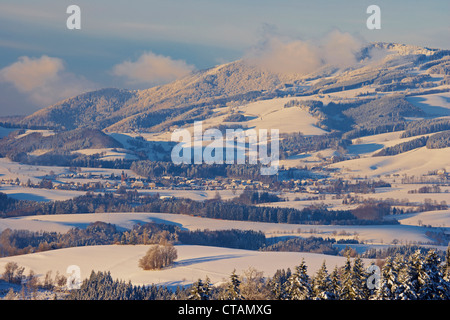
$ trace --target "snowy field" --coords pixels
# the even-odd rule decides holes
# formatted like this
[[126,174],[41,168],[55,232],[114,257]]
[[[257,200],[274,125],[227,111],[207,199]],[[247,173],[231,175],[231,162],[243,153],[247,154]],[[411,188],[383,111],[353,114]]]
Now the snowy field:
[[[406,243],[418,242],[427,243],[432,242],[425,234],[428,228],[408,224],[394,225],[368,225],[364,226],[334,225],[313,225],[274,223],[224,220],[196,217],[188,215],[160,213],[97,213],[91,214],[46,215],[0,219],[0,231],[7,228],[16,229],[25,229],[33,231],[50,231],[65,232],[74,227],[85,228],[88,224],[98,221],[114,224],[127,230],[137,223],[144,223],[152,221],[157,223],[174,224],[185,230],[218,230],[235,229],[261,231],[265,233],[267,237],[277,237],[290,235],[304,237],[317,236],[325,238],[327,237],[339,239],[356,239],[371,244],[389,244],[395,241]],[[439,219],[437,212],[434,218],[434,223],[446,224],[442,221],[448,221],[448,211],[444,211]],[[449,222],[446,227],[450,227]]]
[[35,133],[39,133],[44,137],[51,136],[55,134],[56,133],[52,130],[39,130],[27,129],[24,133],[16,136],[16,139],[19,139],[24,137],[30,134]]
[[[284,104],[292,100],[307,100],[312,99],[321,100],[327,104],[329,100],[315,96],[309,96],[307,97],[278,98],[258,101],[236,107],[229,107],[219,108],[214,110],[215,114],[211,117],[202,121],[202,129],[205,130],[209,128],[217,128],[221,125],[241,125],[255,130],[264,129],[278,129],[280,134],[285,133],[294,133],[301,132],[305,135],[322,135],[328,132],[316,126],[318,119],[314,117],[308,112],[298,107],[284,108]],[[145,133],[139,134],[149,141],[171,141],[172,130],[161,133]],[[223,122],[231,113],[232,108],[235,113],[236,112],[248,117],[248,121],[236,122]],[[194,126],[190,125],[184,128],[193,134]]]
[[[429,136],[433,134],[420,135],[406,138],[400,138],[404,131],[398,131],[362,137],[352,140],[352,145],[348,145],[348,154],[361,157],[359,159],[347,160],[330,165],[331,168],[340,168],[345,169],[344,173],[350,172],[345,168],[352,168],[356,165],[355,170],[350,170],[362,176],[372,177],[377,175],[395,173],[413,175],[418,175],[425,174],[429,171],[444,168],[449,168],[449,163],[444,158],[450,156],[450,148],[438,149],[428,149],[424,147],[407,152],[392,156],[376,157],[371,156],[384,148],[389,147],[425,136]],[[338,154],[334,149],[325,149],[317,152],[307,152],[292,156],[287,159],[280,160],[280,164],[289,167],[301,166],[314,164],[319,166],[324,158],[329,158]]]
[[408,193],[408,191],[417,190],[424,186],[430,186],[430,184],[391,184],[391,188],[376,188],[374,194],[358,194],[362,198],[370,199],[368,198],[385,200],[388,199],[400,199],[398,200],[406,199],[417,204],[422,203],[427,199],[430,199],[439,203],[443,201],[447,202],[449,205],[450,198],[449,187],[440,187],[442,192],[438,193]]
[[381,134],[362,137],[352,140],[352,144],[348,148],[348,152],[351,154],[356,154],[362,156],[370,157],[375,153],[384,148],[395,146],[395,145],[406,142],[423,137],[427,137],[434,134],[433,133],[403,138],[400,138],[404,131],[399,131],[395,132],[390,132]]
[[[346,257],[309,253],[287,252],[263,252],[204,246],[182,245],[176,246],[178,257],[172,267],[162,270],[143,270],[138,267],[138,261],[151,246],[147,245],[107,245],[105,246],[95,246],[68,248],[11,257],[0,258],[0,270],[4,269],[5,264],[12,261],[25,268],[26,275],[31,268],[39,276],[43,276],[51,269],[53,277],[57,271],[61,274],[66,274],[68,265],[76,265],[80,267],[82,279],[89,277],[91,271],[110,271],[113,278],[130,281],[135,285],[149,285],[153,283],[168,286],[185,285],[195,282],[199,277],[203,280],[208,276],[214,285],[227,280],[234,269],[238,275],[251,267],[264,272],[264,276],[270,277],[279,269],[293,268],[301,263],[303,258],[308,268],[308,272],[311,276],[317,272],[324,260],[330,272],[336,265],[341,266],[345,263]],[[364,260],[366,266],[370,265],[371,260]]]
[[84,149],[72,151],[72,153],[78,153],[82,154],[87,155],[101,154],[102,155],[99,159],[104,161],[127,160],[138,160],[138,156],[131,154],[128,150],[121,148],[99,148],[97,149]]
[[242,112],[243,114],[255,118],[244,123],[250,127],[257,129],[279,129],[280,133],[286,133],[301,132],[305,135],[321,135],[327,133],[327,132],[315,126],[317,119],[306,111],[301,109],[298,107],[284,108],[284,104],[292,100],[303,100],[296,97],[297,98],[283,98],[268,100],[257,101],[237,108],[236,110]]
[[86,191],[64,190],[45,189],[39,188],[34,188],[22,187],[14,185],[2,185],[0,188],[0,192],[7,194],[11,198],[19,200],[45,201],[59,201],[71,199],[78,196],[85,195]]
[[170,196],[178,198],[186,198],[198,201],[213,199],[215,198],[218,192],[222,200],[228,200],[239,196],[243,191],[241,190],[237,190],[233,192],[232,190],[170,190],[166,189],[162,190],[157,189],[155,190],[144,190],[137,190],[141,194],[148,194],[152,195],[159,194],[161,197]]
[[388,174],[403,174],[419,176],[434,170],[445,169],[448,173],[450,170],[450,163],[448,160],[450,157],[450,148],[436,149],[429,149],[423,147],[396,155],[391,156],[369,157],[356,159],[335,163],[330,165],[331,168],[340,168],[343,175],[348,175],[350,174],[371,177],[382,176]]
[[408,214],[402,215],[398,220],[401,224],[406,225],[430,225],[433,227],[439,227],[446,228],[450,227],[450,210],[441,210],[437,211],[430,211],[418,213]]
[[439,93],[426,95],[412,96],[406,98],[407,101],[420,108],[424,110],[426,113],[439,116],[450,116],[450,92],[446,92],[442,93]]
[[[7,194],[9,197],[20,200],[46,201],[67,200],[79,196],[85,195],[87,191],[65,190],[35,188],[31,188],[14,185],[0,185],[0,192]],[[138,189],[138,192],[143,195],[154,195],[158,194],[163,197],[188,198],[197,201],[202,201],[215,198],[217,193],[215,190],[172,190],[166,189],[162,190],[156,189],[149,190],[143,189]],[[228,200],[238,196],[242,193],[242,190],[237,190],[234,192],[230,190],[220,190],[219,193],[222,200]],[[79,179],[72,179],[69,181],[84,183],[91,181],[97,181],[99,180]]]
[[314,196],[313,194],[305,193],[291,193],[287,194],[282,194],[283,199],[285,197],[289,199],[289,201],[274,202],[268,203],[258,204],[257,206],[279,207],[282,208],[292,208],[296,209],[301,210],[314,205],[326,205],[329,210],[351,210],[356,208],[359,204],[342,204],[342,199],[330,199],[333,198],[329,195],[325,195],[325,200],[293,200],[297,197],[301,199],[305,199],[308,197]]
[[[40,181],[47,176],[51,175],[52,171],[55,175],[64,174],[69,174],[69,167],[49,166],[40,166],[23,164],[12,161],[6,158],[0,158],[0,179],[7,180],[14,180],[18,177],[21,182],[25,182],[29,179],[35,183]],[[128,176],[137,176],[130,170],[99,168],[88,168],[84,167],[80,169],[82,174],[86,174],[110,176],[112,172],[115,176],[119,176],[123,170]],[[83,179],[84,182],[97,181],[95,180]],[[73,178],[67,181],[74,181]]]

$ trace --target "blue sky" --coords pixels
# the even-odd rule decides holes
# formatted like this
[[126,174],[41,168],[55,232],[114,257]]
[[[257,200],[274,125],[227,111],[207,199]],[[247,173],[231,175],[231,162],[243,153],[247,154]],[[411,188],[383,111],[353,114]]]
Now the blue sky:
[[[310,40],[319,39],[336,29],[367,41],[397,42],[422,46],[450,49],[450,0],[417,1],[411,0],[374,0],[311,1],[291,0],[280,1],[257,0],[130,0],[126,1],[110,0],[38,0],[1,0],[0,7],[0,115],[27,114],[65,97],[84,91],[104,87],[142,88],[168,81],[194,69],[201,69],[238,59],[261,41],[267,32],[294,39]],[[66,25],[66,9],[71,3],[81,7],[81,30],[67,30]],[[381,30],[367,30],[366,25],[366,7],[376,3],[381,9]],[[157,68],[152,79],[148,79],[138,70],[143,65]],[[28,76],[25,70],[33,70]]]

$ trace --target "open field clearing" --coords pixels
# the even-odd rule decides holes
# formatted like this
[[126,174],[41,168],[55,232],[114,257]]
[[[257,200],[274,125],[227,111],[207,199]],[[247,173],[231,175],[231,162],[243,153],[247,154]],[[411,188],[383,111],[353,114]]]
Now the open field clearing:
[[391,156],[369,157],[356,159],[335,163],[330,165],[331,168],[341,168],[340,175],[356,175],[372,177],[382,176],[388,174],[403,174],[419,176],[434,170],[445,169],[447,172],[450,171],[450,163],[448,160],[450,157],[450,148],[434,149],[429,149],[422,147],[410,151]]
[[[178,257],[172,267],[161,270],[144,270],[138,267],[138,261],[152,245],[108,245],[103,246],[75,247],[25,255],[0,258],[0,271],[4,268],[5,264],[12,261],[25,268],[26,274],[31,268],[39,276],[44,276],[47,271],[52,270],[53,276],[57,271],[61,274],[66,274],[67,266],[76,265],[80,267],[82,279],[89,277],[91,271],[110,271],[113,278],[117,278],[126,281],[130,281],[135,285],[146,285],[155,284],[171,286],[185,285],[195,282],[198,278],[205,279],[207,275],[214,285],[227,280],[235,268],[237,274],[241,274],[250,267],[264,272],[264,276],[272,276],[279,269],[293,268],[301,263],[303,258],[308,268],[308,273],[312,276],[320,267],[324,260],[331,271],[336,266],[342,266],[347,258],[344,257],[310,253],[284,252],[264,252],[223,248],[203,246],[181,245],[176,246]],[[364,262],[368,266],[371,260],[365,258]]]
[[[85,228],[88,224],[98,221],[114,224],[122,228],[128,229],[137,223],[146,223],[152,221],[157,223],[174,224],[185,230],[195,230],[199,229],[218,230],[235,229],[261,231],[265,233],[267,237],[275,237],[291,235],[304,237],[315,236],[342,239],[356,239],[372,244],[389,244],[395,241],[406,243],[417,242],[428,243],[433,241],[424,234],[429,229],[413,225],[369,225],[365,226],[333,225],[312,225],[256,222],[210,219],[186,215],[159,213],[99,213],[95,214],[77,214],[34,216],[0,219],[0,231],[7,228],[16,229],[25,229],[33,231],[50,231],[65,232],[74,227]],[[443,212],[443,219],[448,219],[448,212]]]

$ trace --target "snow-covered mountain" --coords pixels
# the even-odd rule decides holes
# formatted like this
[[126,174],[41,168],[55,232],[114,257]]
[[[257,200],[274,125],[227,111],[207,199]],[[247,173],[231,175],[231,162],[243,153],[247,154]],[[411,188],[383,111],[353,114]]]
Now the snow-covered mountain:
[[[351,90],[365,88],[370,92],[386,93],[399,92],[403,93],[440,86],[439,89],[448,89],[450,69],[450,51],[389,43],[374,43],[366,46],[357,55],[358,63],[345,69],[327,65],[309,74],[278,74],[249,63],[244,59],[196,72],[171,83],[143,90],[105,89],[87,93],[64,100],[26,117],[21,123],[26,125],[60,127],[71,129],[82,127],[94,127],[116,132],[130,132],[134,130],[153,132],[169,128],[172,125],[181,125],[196,119],[206,119],[213,114],[212,109],[228,105],[240,105],[249,101],[291,96],[313,96],[317,94],[342,93]],[[440,78],[433,77],[429,73],[440,74]],[[361,92],[351,92],[350,96]]]

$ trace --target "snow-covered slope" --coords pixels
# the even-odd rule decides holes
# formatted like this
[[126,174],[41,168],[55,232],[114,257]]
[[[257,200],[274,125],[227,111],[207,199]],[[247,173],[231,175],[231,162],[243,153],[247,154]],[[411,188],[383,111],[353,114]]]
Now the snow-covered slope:
[[[71,265],[79,266],[82,279],[89,277],[92,270],[99,271],[110,271],[113,278],[130,281],[135,285],[149,285],[153,283],[168,286],[185,285],[195,282],[198,278],[205,279],[207,275],[213,284],[227,281],[234,269],[239,275],[251,267],[264,272],[264,276],[270,277],[279,269],[293,268],[301,263],[303,258],[308,268],[308,274],[313,275],[325,261],[329,269],[343,265],[346,257],[309,253],[283,252],[265,252],[201,246],[176,246],[178,257],[172,267],[162,270],[143,270],[138,267],[138,262],[150,247],[149,245],[110,245],[102,246],[77,247],[3,258],[0,258],[0,270],[3,270],[6,263],[13,261],[25,268],[26,275],[30,269],[40,276],[44,275],[47,271],[52,270],[54,275],[57,271],[61,274],[66,274],[67,267]],[[365,260],[365,264],[369,265],[371,260]]]
[[439,93],[420,96],[412,96],[406,98],[408,101],[422,109],[429,114],[443,116],[450,116],[450,92],[445,92],[443,93]]
[[409,214],[405,214],[398,218],[399,222],[404,225],[429,225],[433,227],[441,227],[448,228],[450,225],[450,210],[440,210],[438,211],[431,211]]
[[[299,108],[284,108],[285,104],[294,98],[275,98],[275,99],[264,100],[253,102],[236,107],[226,107],[213,110],[215,114],[201,122],[203,130],[210,128],[217,128],[222,125],[236,125],[255,130],[264,129],[268,130],[273,129],[278,129],[280,134],[287,133],[301,132],[305,135],[320,135],[328,133],[315,125],[319,120],[306,111]],[[233,112],[246,116],[248,120],[239,122],[227,122],[223,121]],[[166,140],[170,141],[171,132],[164,132],[151,138],[158,140]],[[193,136],[193,125],[189,125],[184,128],[189,130]],[[297,100],[306,100],[306,98],[295,98]]]
[[389,174],[403,174],[419,176],[424,174],[428,174],[430,171],[444,169],[448,172],[450,171],[450,163],[448,160],[450,157],[450,148],[434,149],[429,149],[422,147],[410,151],[391,156],[367,157],[340,162],[330,165],[330,167],[342,169],[344,174],[349,174],[372,177]]
[[[93,126],[113,132],[152,131],[169,128],[173,124],[179,124],[192,119],[192,116],[207,118],[210,108],[241,104],[260,99],[267,99],[305,92],[309,95],[325,92],[334,93],[341,98],[347,96],[340,93],[363,88],[368,92],[374,92],[375,88],[391,81],[376,82],[377,78],[400,72],[412,72],[411,75],[417,74],[418,70],[412,70],[441,51],[438,50],[400,44],[386,43],[374,43],[362,48],[359,61],[354,65],[343,70],[332,66],[325,66],[307,75],[275,73],[251,64],[244,59],[216,66],[212,68],[195,72],[171,83],[143,90],[102,89],[70,98],[36,112],[22,120],[22,124],[33,125],[62,126],[68,129],[87,126]],[[393,79],[401,80],[404,75],[397,74]],[[437,80],[429,79],[432,83]],[[352,91],[353,96],[358,92]],[[426,69],[420,71],[425,74]]]
[[406,242],[420,242],[427,243],[431,241],[425,234],[427,229],[412,225],[372,225],[362,226],[354,225],[350,226],[344,225],[312,225],[256,222],[224,220],[196,217],[188,215],[159,213],[97,213],[95,214],[77,214],[32,216],[4,219],[0,220],[0,231],[7,228],[16,229],[21,229],[65,232],[71,228],[76,227],[84,228],[89,224],[97,221],[101,221],[114,224],[120,227],[128,229],[137,223],[144,223],[152,221],[157,223],[174,224],[183,229],[192,230],[201,229],[218,230],[235,229],[261,231],[265,233],[267,237],[273,237],[291,235],[305,237],[313,236],[352,239],[356,236],[360,240],[375,244],[385,243],[389,244],[395,239]]

